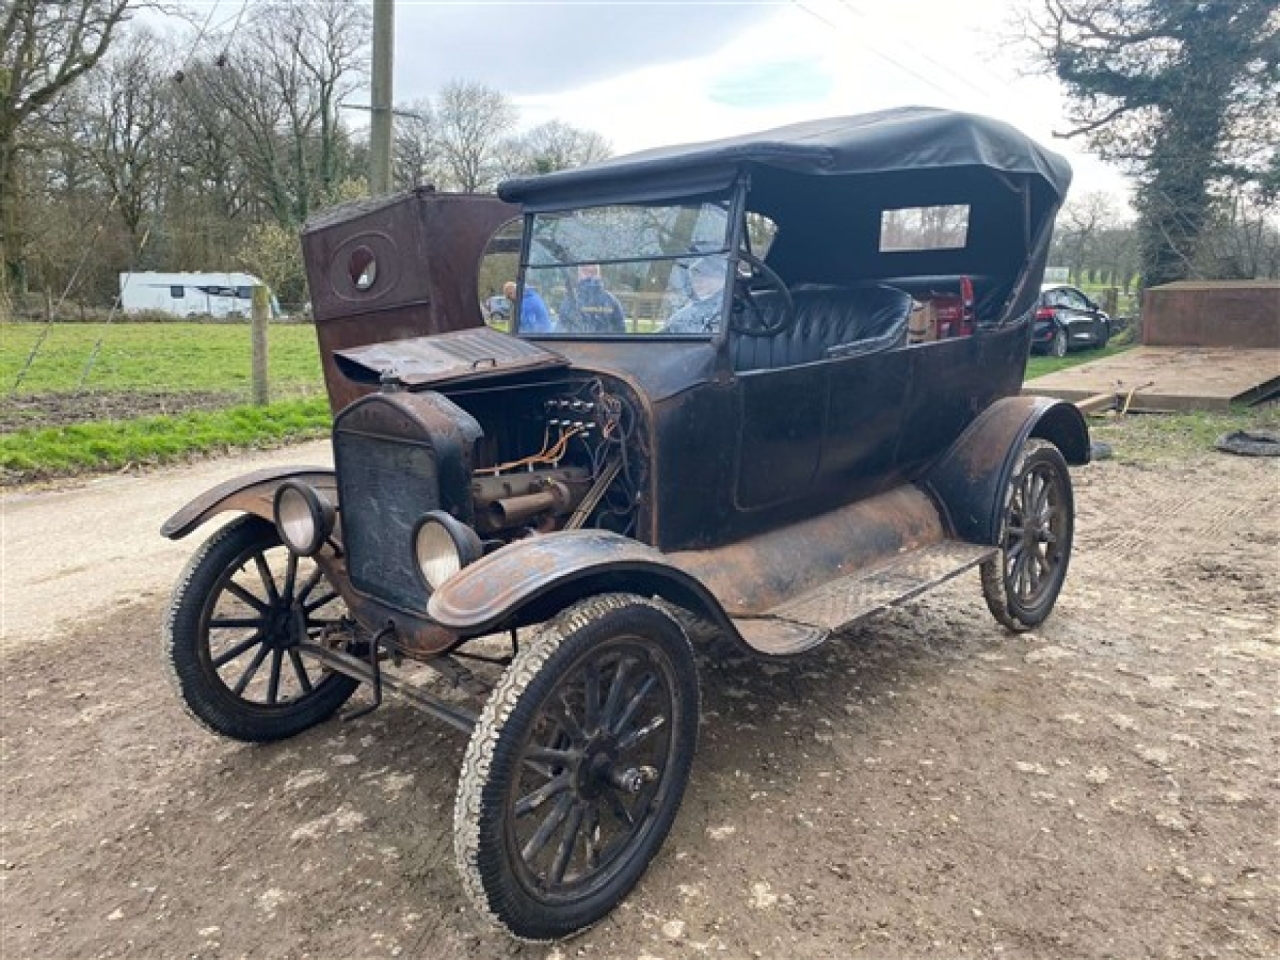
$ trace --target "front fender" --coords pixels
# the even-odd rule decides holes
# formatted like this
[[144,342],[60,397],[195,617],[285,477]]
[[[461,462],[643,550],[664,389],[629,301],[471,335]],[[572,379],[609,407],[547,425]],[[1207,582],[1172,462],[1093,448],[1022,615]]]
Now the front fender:
[[662,552],[637,541],[607,531],[585,530],[550,534],[514,542],[462,570],[431,595],[427,610],[433,621],[461,635],[473,636],[499,629],[541,622],[579,597],[597,593],[621,591],[660,597],[737,634],[720,604],[696,578],[673,566]]
[[241,511],[273,521],[273,506],[275,491],[285,480],[294,479],[310,484],[328,495],[333,503],[337,504],[335,475],[332,469],[321,467],[301,467],[294,466],[262,469],[224,482],[208,490],[190,501],[165,521],[161,528],[161,534],[170,539],[181,539],[202,525],[212,516],[229,511]]
[[1020,396],[1001,399],[983,411],[928,472],[921,484],[938,506],[950,533],[960,539],[978,544],[997,545],[1005,494],[1024,441],[1035,436],[1055,444],[1070,465],[1084,465],[1090,461],[1090,442],[1087,424],[1079,410],[1072,403],[1047,397]]

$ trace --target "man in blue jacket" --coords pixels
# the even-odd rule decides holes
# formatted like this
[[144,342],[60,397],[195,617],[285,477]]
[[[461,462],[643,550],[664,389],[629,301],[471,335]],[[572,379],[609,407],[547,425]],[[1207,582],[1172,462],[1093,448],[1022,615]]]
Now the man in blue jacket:
[[[520,302],[520,308],[518,312],[518,329],[520,333],[552,332],[553,326],[548,309],[533,286],[526,282]],[[509,281],[504,284],[504,295],[514,304],[517,287],[515,282]]]
[[577,267],[578,279],[576,287],[569,290],[560,306],[559,317],[561,330],[578,333],[625,333],[624,311],[619,301],[605,289],[598,264],[582,264]]

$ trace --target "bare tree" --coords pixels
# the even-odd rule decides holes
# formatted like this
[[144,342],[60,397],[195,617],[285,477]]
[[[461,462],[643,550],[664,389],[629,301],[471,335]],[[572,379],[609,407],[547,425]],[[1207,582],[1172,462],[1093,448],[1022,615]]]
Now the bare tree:
[[546,122],[507,142],[502,154],[504,168],[503,176],[542,174],[579,166],[606,159],[613,153],[609,142],[597,132],[578,128],[558,119]]
[[1081,282],[1087,270],[1093,265],[1093,256],[1096,251],[1101,232],[1106,228],[1115,224],[1118,219],[1113,197],[1105,192],[1094,191],[1069,200],[1064,206],[1057,219],[1055,238],[1057,263],[1068,268],[1071,276],[1077,283]]
[[79,117],[81,149],[101,176],[110,198],[129,233],[132,247],[139,248],[144,223],[158,206],[164,175],[172,98],[169,91],[171,70],[164,44],[151,31],[139,29],[124,34],[99,67],[84,82],[84,105]]
[[393,182],[397,189],[411,189],[423,182],[435,182],[442,175],[434,112],[429,100],[421,99],[398,107],[394,119]]
[[479,83],[453,80],[440,91],[435,112],[438,149],[448,181],[444,185],[466,192],[474,192],[492,188],[500,175],[497,159],[499,146],[507,138],[517,119],[517,111],[505,94]]
[[317,204],[327,203],[346,173],[344,155],[346,136],[336,115],[342,98],[357,88],[368,68],[369,20],[367,8],[341,0],[299,0],[253,6],[247,41],[185,75],[183,83],[193,83],[231,121],[238,149],[260,200],[283,226],[298,226]]
[[0,9],[0,263],[0,290],[25,291],[26,279],[22,225],[19,210],[19,153],[24,147],[24,131],[30,121],[102,59],[135,0],[60,0],[54,4],[43,0],[7,0]]

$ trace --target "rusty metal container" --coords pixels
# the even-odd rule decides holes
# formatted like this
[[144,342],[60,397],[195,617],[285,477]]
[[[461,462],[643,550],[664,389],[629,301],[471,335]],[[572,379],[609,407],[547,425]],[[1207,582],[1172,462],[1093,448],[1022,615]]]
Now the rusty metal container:
[[302,231],[302,247],[329,402],[334,413],[372,388],[347,381],[334,366],[333,353],[337,350],[483,325],[478,296],[478,265],[491,235],[504,223],[519,215],[520,208],[489,195],[442,193],[427,185],[408,192],[342,205],[311,218]]
[[1280,348],[1280,281],[1182,281],[1145,290],[1142,311],[1142,344],[1149,346],[1235,347],[1242,348]]

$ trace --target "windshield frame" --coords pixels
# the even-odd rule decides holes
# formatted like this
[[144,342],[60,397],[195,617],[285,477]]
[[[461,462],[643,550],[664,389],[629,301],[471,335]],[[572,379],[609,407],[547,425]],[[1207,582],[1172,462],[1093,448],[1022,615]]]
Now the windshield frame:
[[[511,333],[522,338],[568,342],[576,341],[723,343],[727,338],[728,318],[732,307],[734,280],[738,273],[739,252],[745,235],[745,210],[749,176],[741,173],[726,192],[709,195],[705,193],[628,201],[621,197],[602,202],[561,206],[524,212],[517,279],[516,301],[513,305]],[[521,309],[530,270],[574,269],[581,261],[567,261],[553,265],[530,263],[536,217],[546,214],[566,213],[612,206],[682,206],[709,202],[725,203],[727,222],[723,248],[681,256],[649,255],[624,258],[601,258],[581,262],[601,265],[663,261],[678,262],[698,257],[723,256],[725,260],[725,282],[720,294],[721,303],[714,327],[707,332],[687,333],[657,332],[641,335],[634,333],[547,331],[521,330]]]

